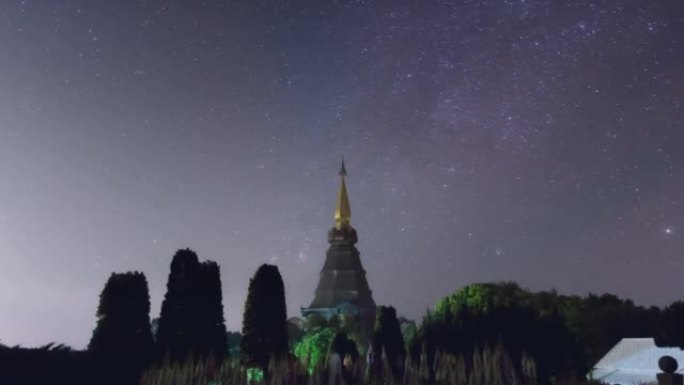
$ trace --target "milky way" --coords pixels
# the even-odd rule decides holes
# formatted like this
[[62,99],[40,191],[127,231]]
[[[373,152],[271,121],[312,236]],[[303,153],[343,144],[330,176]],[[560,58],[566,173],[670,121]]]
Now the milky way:
[[513,280],[533,290],[555,289],[566,294],[615,293],[645,305],[663,305],[684,297],[684,87],[684,2],[673,0],[643,1],[224,1],[69,0],[49,2],[7,0],[0,3],[0,343],[34,345],[57,341],[84,348],[94,326],[99,293],[111,271],[141,270],[149,279],[153,318],[158,315],[173,251],[186,246],[221,265],[227,328],[238,331],[249,278],[261,263],[277,263],[285,281],[290,316],[311,301],[327,247],[326,232],[332,225],[338,166],[343,153],[348,165],[348,188],[364,266],[377,303],[395,306],[400,314],[417,320],[437,299],[471,282]]

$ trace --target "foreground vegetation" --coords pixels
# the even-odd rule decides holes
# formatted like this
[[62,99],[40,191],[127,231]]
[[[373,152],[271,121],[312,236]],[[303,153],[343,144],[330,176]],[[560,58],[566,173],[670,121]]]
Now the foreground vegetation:
[[[401,322],[392,306],[378,306],[375,327],[364,331],[354,317],[343,315],[327,320],[313,316],[305,320],[303,327],[287,322],[283,280],[276,266],[262,265],[251,279],[244,308],[242,333],[227,332],[224,323],[219,265],[213,262],[200,262],[195,253],[185,248],[174,255],[159,318],[151,322],[149,295],[145,275],[137,272],[112,274],[102,292],[97,312],[98,319],[87,351],[76,351],[61,345],[30,349],[0,345],[0,384],[69,384],[130,385],[243,384],[249,382],[262,382],[266,384],[317,384],[327,382],[330,369],[326,365],[334,352],[344,359],[346,385],[399,384],[535,385],[581,383],[591,366],[623,337],[654,337],[659,345],[684,346],[684,303],[676,302],[664,309],[641,307],[612,295],[564,296],[553,291],[532,293],[513,283],[479,284],[469,285],[438,301],[419,324]],[[367,352],[374,359],[367,362]]]
[[609,294],[599,296],[591,294],[585,297],[561,295],[554,291],[530,292],[513,283],[489,283],[469,285],[438,301],[433,309],[425,316],[412,348],[415,356],[422,343],[434,344],[446,350],[458,350],[486,341],[502,340],[509,350],[527,349],[537,360],[539,365],[555,373],[559,371],[573,371],[583,375],[622,338],[653,337],[659,346],[684,346],[684,331],[680,326],[684,321],[684,302],[676,302],[663,309],[655,307],[646,308]]
[[[427,357],[424,351],[417,363],[408,357],[400,374],[394,375],[387,357],[383,356],[380,364],[370,367],[361,359],[346,373],[344,380],[346,385],[539,385],[535,361],[528,355],[524,355],[518,363],[499,346],[492,348],[477,349],[469,356],[438,353],[431,367],[428,363]],[[311,373],[307,369],[307,363],[290,357],[279,361],[272,360],[264,377],[250,378],[249,372],[235,359],[227,359],[219,364],[212,359],[195,361],[191,360],[181,363],[167,363],[149,368],[142,376],[140,385],[236,385],[261,383],[271,385],[330,385],[330,369],[320,361]],[[581,379],[563,379],[557,382],[558,385],[602,385],[598,382]]]
[[[419,361],[415,362],[409,358],[405,362],[403,372],[396,374],[392,373],[391,364],[385,355],[376,365],[368,366],[364,360],[357,361],[343,373],[347,384],[376,384],[401,385],[405,384],[466,385],[537,385],[535,362],[526,355],[518,364],[500,347],[478,349],[469,357],[446,354],[438,354],[431,369],[428,368],[427,358],[424,353]],[[210,384],[235,385],[248,383],[250,373],[236,360],[226,360],[218,365],[213,359],[195,361],[191,360],[181,363],[166,363],[148,369],[142,376],[141,385],[201,385]],[[328,384],[330,370],[321,360],[310,374],[306,364],[292,357],[278,361],[272,360],[262,381],[267,384],[280,385],[309,385]]]

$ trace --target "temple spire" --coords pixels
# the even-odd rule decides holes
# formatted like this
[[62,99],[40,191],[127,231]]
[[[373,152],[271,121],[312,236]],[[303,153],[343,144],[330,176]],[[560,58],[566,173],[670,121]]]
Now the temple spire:
[[339,174],[340,178],[340,182],[336,204],[334,216],[335,220],[335,226],[339,229],[349,226],[351,217],[351,211],[349,201],[347,194],[345,180],[346,174],[346,170],[343,158],[341,168]]

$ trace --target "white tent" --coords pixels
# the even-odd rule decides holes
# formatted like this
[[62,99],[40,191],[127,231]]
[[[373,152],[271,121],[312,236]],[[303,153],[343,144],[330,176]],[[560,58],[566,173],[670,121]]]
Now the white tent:
[[661,372],[658,366],[658,361],[662,356],[669,355],[676,359],[679,364],[677,373],[684,374],[684,351],[675,347],[657,347],[653,338],[625,338],[613,347],[594,367],[588,377],[612,385],[626,385],[657,384],[656,374]]

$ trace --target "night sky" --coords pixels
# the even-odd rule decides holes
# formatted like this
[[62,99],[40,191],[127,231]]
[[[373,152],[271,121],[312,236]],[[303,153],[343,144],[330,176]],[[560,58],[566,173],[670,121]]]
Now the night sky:
[[348,187],[361,256],[376,303],[395,306],[400,314],[417,320],[441,297],[472,282],[511,280],[533,290],[555,289],[564,294],[614,293],[644,305],[665,305],[684,296],[684,1],[581,1],[533,0],[489,1],[161,1],[105,0],[0,1],[0,343],[33,346],[56,341],[83,349],[94,327],[99,293],[111,272],[143,270],[151,288],[152,317],[158,316],[173,253],[184,246],[221,265],[227,329],[239,331],[249,279],[261,263],[277,263],[285,283],[290,316],[311,302],[327,247],[327,232],[331,226],[341,157],[347,161]]

